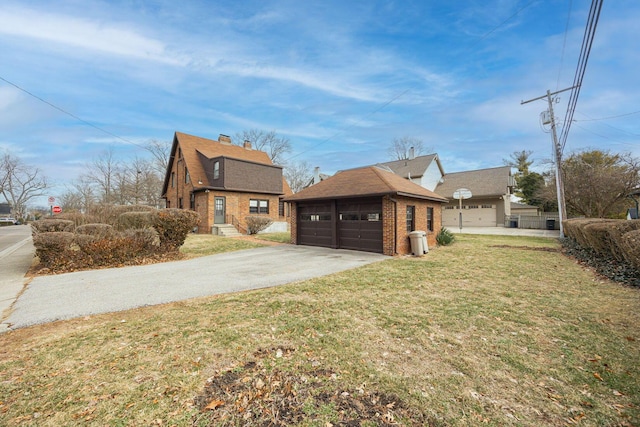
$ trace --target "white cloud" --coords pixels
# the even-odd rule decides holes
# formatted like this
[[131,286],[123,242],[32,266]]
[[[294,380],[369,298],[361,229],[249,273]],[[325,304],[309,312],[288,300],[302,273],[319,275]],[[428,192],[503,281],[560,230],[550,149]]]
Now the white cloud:
[[85,18],[80,18],[22,8],[5,8],[0,10],[0,33],[9,36],[30,38],[46,43],[60,44],[107,54],[132,57],[171,64],[177,64],[182,63],[179,59],[167,52],[166,45],[160,41],[152,38],[146,37],[123,24],[102,22]]

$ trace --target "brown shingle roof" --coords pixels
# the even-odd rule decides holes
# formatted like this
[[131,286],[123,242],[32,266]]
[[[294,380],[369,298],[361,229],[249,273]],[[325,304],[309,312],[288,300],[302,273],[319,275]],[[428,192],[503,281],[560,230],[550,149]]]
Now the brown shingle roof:
[[473,198],[492,196],[499,196],[510,193],[508,186],[514,186],[513,178],[511,175],[511,168],[507,166],[493,168],[453,173],[446,174],[443,178],[444,182],[440,184],[436,187],[435,192],[440,195],[451,199],[455,190],[462,188],[466,188],[471,190]]
[[427,189],[405,179],[393,173],[374,166],[370,166],[362,168],[347,170],[338,173],[319,183],[300,191],[292,196],[285,198],[286,201],[298,201],[318,199],[332,199],[358,197],[390,195],[399,195],[445,202],[446,199]]
[[[183,133],[179,132],[175,132],[169,163],[163,188],[163,196],[166,192],[170,175],[170,168],[177,157],[177,149],[180,148],[184,161],[189,173],[192,182],[200,186],[211,186],[204,168],[202,158],[210,159],[216,157],[224,157],[243,160],[261,164],[274,165],[266,152],[257,150],[247,149],[243,147]],[[198,183],[202,180],[202,184]]]

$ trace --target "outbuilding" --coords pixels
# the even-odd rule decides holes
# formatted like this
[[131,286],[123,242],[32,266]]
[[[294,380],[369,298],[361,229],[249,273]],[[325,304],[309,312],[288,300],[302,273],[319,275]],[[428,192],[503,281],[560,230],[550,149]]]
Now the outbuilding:
[[436,243],[435,237],[441,227],[442,219],[442,204],[447,203],[447,199],[376,165],[339,172],[325,180],[283,199],[291,204],[291,242],[295,244],[357,250],[381,253],[386,255],[411,254],[409,233],[418,230],[426,231],[428,245],[433,247]]

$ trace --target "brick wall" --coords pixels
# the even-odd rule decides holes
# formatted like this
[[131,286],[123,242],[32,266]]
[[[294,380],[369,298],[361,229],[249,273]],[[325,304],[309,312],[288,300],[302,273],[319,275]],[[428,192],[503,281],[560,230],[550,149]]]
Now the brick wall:
[[291,203],[290,204],[290,216],[289,218],[291,234],[291,240],[290,240],[292,244],[297,244],[297,203],[293,202]]
[[389,196],[384,196],[382,203],[383,227],[383,254],[391,256],[395,255],[395,230],[394,226],[396,221],[395,216],[395,203],[391,200]]
[[[414,223],[414,230],[418,230],[427,232],[427,243],[430,248],[436,246],[436,236],[441,227],[442,221],[442,216],[441,203],[418,199],[414,199],[403,197],[396,197],[398,217],[396,220],[398,242],[397,243],[397,253],[402,255],[411,253],[409,234],[407,230],[406,217],[407,206],[415,206]],[[433,231],[427,230],[427,208],[431,206],[434,210],[433,227]]]

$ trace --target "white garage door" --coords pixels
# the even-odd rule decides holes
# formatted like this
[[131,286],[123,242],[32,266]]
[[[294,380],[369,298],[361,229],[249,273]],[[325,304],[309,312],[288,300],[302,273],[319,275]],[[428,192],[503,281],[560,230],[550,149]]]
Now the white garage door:
[[[496,222],[497,210],[496,205],[487,205],[473,205],[463,206],[462,213],[462,227],[496,227]],[[443,211],[442,223],[444,227],[459,228],[459,215],[460,211],[457,206],[447,206]]]

